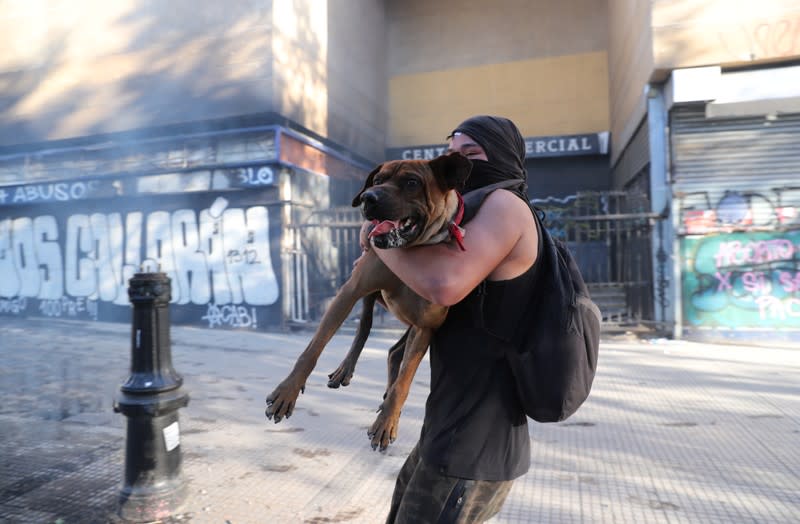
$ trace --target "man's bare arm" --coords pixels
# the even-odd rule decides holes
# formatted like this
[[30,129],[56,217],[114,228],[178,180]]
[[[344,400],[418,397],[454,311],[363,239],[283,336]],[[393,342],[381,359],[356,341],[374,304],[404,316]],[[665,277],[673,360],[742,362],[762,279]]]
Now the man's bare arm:
[[[448,243],[399,249],[375,249],[376,254],[394,273],[418,294],[431,302],[449,306],[458,302],[487,277],[494,279],[506,279],[520,274],[530,266],[535,258],[535,225],[528,206],[512,193],[499,189],[489,195],[474,218],[467,224],[464,242],[466,250],[462,251],[453,243]],[[534,237],[531,250],[524,250],[523,256],[511,256],[522,236],[530,237],[531,227]]]

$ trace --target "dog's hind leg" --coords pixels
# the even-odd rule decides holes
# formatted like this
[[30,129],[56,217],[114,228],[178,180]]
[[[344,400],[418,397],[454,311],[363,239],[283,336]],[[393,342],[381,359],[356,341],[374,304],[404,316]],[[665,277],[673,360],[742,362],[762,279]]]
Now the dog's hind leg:
[[381,292],[377,292],[366,296],[362,299],[362,310],[356,335],[349,351],[336,370],[328,375],[329,379],[327,386],[331,388],[336,388],[349,385],[353,375],[357,361],[362,351],[371,330],[373,318],[373,312],[375,303]]
[[390,349],[387,358],[387,388],[383,398],[385,398],[397,378],[405,352],[408,336],[412,329],[413,328],[408,328],[401,337]]
[[[395,344],[389,349],[387,359],[387,382],[386,389],[381,400],[385,400],[392,386],[396,381],[400,368],[405,350],[408,337],[412,328],[409,327]],[[383,410],[383,401],[377,409],[379,412]]]

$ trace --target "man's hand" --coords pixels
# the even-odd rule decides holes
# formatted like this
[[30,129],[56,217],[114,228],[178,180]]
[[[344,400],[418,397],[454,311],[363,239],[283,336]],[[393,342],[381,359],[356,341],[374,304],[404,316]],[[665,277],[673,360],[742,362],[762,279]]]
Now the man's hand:
[[362,252],[362,254],[354,261],[353,266],[355,268],[366,252],[372,247],[368,236],[370,231],[375,227],[371,222],[364,222],[360,230],[359,237],[359,242]]
[[371,248],[371,244],[369,238],[369,234],[374,227],[372,223],[366,220],[362,225],[359,236],[359,241],[362,251],[367,251]]

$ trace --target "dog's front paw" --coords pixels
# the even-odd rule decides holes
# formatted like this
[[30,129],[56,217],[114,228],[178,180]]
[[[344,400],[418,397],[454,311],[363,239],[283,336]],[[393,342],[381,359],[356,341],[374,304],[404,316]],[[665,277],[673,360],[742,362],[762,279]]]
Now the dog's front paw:
[[273,420],[276,424],[284,418],[289,418],[293,412],[296,401],[300,393],[304,392],[304,384],[298,387],[291,381],[285,380],[270,394],[266,398],[267,407],[265,411],[266,418]]
[[373,450],[385,451],[389,445],[396,440],[398,427],[398,417],[387,416],[386,412],[381,412],[378,416],[368,432],[368,436],[371,441],[371,446]]

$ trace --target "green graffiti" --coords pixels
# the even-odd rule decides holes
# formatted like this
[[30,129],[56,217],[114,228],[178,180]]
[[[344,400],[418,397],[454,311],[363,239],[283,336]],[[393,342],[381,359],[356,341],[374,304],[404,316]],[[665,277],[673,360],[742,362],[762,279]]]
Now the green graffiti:
[[682,238],[681,245],[683,320],[687,325],[707,327],[740,328],[800,328],[800,229],[782,232],[745,232]]

